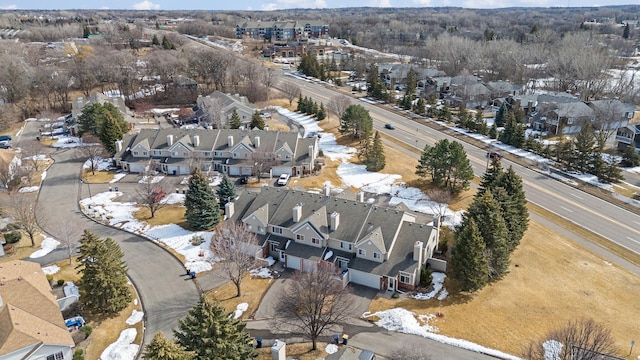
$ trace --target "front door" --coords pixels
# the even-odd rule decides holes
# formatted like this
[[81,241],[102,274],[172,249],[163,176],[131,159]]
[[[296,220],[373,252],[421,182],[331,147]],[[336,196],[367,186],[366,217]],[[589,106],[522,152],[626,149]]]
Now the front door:
[[392,291],[396,290],[395,289],[395,285],[396,279],[394,278],[388,278],[388,286],[387,290]]

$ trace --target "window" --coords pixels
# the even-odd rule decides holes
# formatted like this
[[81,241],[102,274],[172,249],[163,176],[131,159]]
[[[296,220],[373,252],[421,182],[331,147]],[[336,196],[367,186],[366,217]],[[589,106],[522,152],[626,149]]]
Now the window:
[[312,243],[315,244],[320,244],[320,239],[316,238],[312,238]]
[[342,249],[346,249],[351,250],[352,248],[352,244],[350,243],[341,242],[340,245],[340,246]]
[[133,154],[134,156],[138,156],[138,152],[136,151],[134,151]]
[[277,250],[278,244],[276,243],[271,242],[270,244],[271,248],[270,252],[271,251],[272,252],[276,252]]
[[217,150],[214,154],[214,156],[218,157],[222,156],[222,152],[218,151]]
[[304,235],[298,234],[297,233],[296,238],[297,240],[304,241]]
[[376,259],[381,259],[381,254],[377,252],[373,252],[373,258]]
[[161,153],[161,151],[159,150],[154,150],[153,153],[155,155],[160,155]]
[[145,156],[148,156],[148,154],[146,151],[142,153],[144,157]]
[[247,224],[247,228],[248,230],[252,230],[252,224]]
[[264,233],[264,227],[262,226],[258,226],[258,232],[262,233],[263,231]]
[[364,249],[358,249],[358,255],[365,256],[366,256],[366,250]]
[[52,355],[48,355],[46,358],[46,360],[64,360],[64,356],[63,352],[59,352],[57,353]]
[[205,157],[210,157],[211,155],[211,153],[210,152],[206,152],[204,153]]
[[400,282],[402,283],[409,284],[410,282],[410,277],[405,275],[400,275]]
[[277,226],[272,226],[272,232],[276,234],[282,234],[282,228],[276,227]]

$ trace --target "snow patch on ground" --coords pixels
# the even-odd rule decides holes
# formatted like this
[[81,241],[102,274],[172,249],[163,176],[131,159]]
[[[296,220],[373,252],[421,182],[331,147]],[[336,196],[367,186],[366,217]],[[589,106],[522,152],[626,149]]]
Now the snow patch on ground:
[[325,348],[325,352],[328,354],[333,354],[339,351],[337,344],[328,344]]
[[41,245],[41,249],[36,251],[30,255],[30,258],[38,258],[42,257],[46,255],[57,248],[60,243],[60,242],[50,237],[46,237],[42,242]]
[[[377,312],[372,314],[368,313],[363,314],[363,317],[377,316],[380,320],[375,324],[388,330],[401,332],[420,336],[446,344],[504,359],[511,360],[522,360],[512,355],[468,341],[449,337],[431,332],[432,327],[429,324],[421,325],[413,313],[405,309],[399,308],[395,308],[389,310]],[[432,315],[422,316],[420,320],[424,321]]]
[[561,355],[563,344],[555,340],[548,340],[542,343],[544,351],[544,360],[561,360]]
[[36,192],[39,190],[39,186],[31,186],[29,187],[24,187],[19,189],[18,191],[21,193],[27,193]]
[[238,304],[234,312],[234,319],[237,319],[241,317],[244,312],[248,309],[248,303],[241,303],[239,304]]
[[129,328],[122,331],[118,339],[107,347],[102,353],[100,357],[101,360],[131,360],[135,359],[140,345],[132,344],[137,334],[137,330],[134,328]]
[[433,290],[428,293],[420,293],[413,295],[413,298],[419,300],[427,300],[436,297],[437,294],[440,293],[437,298],[439,300],[445,299],[448,294],[447,290],[443,288],[443,284],[446,277],[445,273],[439,272],[432,272],[432,278]]
[[175,193],[170,193],[164,198],[160,201],[161,203],[166,204],[183,204],[185,200],[186,196],[187,195]]
[[[111,158],[104,158],[96,157],[93,161],[95,168],[96,171],[106,171],[112,166],[113,162]],[[90,158],[83,163],[83,170],[87,170],[91,169],[92,165],[92,162]]]
[[141,180],[137,181],[140,183],[156,184],[157,183],[161,181],[166,176],[143,176]]
[[140,311],[138,311],[134,309],[132,312],[132,315],[128,318],[127,318],[125,322],[129,325],[134,325],[139,322],[142,321],[144,314],[144,312]]
[[120,174],[115,174],[114,177],[109,183],[115,183],[122,179],[123,178],[128,174],[124,173],[118,173]]
[[250,270],[250,275],[254,277],[267,278],[273,278],[273,276],[270,269],[263,267],[259,268]]
[[44,274],[48,275],[52,275],[60,271],[60,267],[56,265],[50,265],[52,266],[43,267],[42,270]]

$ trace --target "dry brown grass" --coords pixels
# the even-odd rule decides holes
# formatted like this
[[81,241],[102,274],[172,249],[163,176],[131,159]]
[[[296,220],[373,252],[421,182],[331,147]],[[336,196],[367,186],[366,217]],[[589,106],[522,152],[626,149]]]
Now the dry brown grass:
[[230,281],[219,287],[211,290],[206,294],[213,299],[218,300],[227,311],[232,312],[236,309],[237,305],[241,303],[248,303],[248,309],[242,314],[241,319],[245,319],[253,317],[264,295],[273,282],[273,279],[252,278],[249,274],[243,278],[241,285],[241,296],[236,298],[236,286]]
[[[312,346],[311,343],[306,343],[286,344],[286,350],[287,358],[292,358],[300,360],[312,360],[323,359],[326,355],[324,348],[326,347],[327,343],[318,342],[317,345],[318,350],[313,351],[311,350]],[[256,360],[271,360],[271,348],[269,347],[264,348],[256,349],[257,355]]]
[[42,235],[38,234],[34,236],[34,240],[35,246],[31,246],[31,242],[27,234],[22,231],[23,235],[21,239],[17,244],[13,244],[13,248],[12,253],[8,253],[4,256],[0,257],[0,262],[19,259],[27,258],[31,254],[36,251],[40,249],[41,242],[44,238]]
[[83,170],[82,174],[82,178],[84,182],[93,183],[109,183],[114,178],[115,174],[109,171],[95,171],[95,174],[88,170]]
[[640,193],[640,188],[627,183],[621,182],[622,183],[613,184],[613,190],[617,193],[621,194],[628,197],[633,198],[636,194]]
[[170,204],[156,211],[155,215],[152,219],[148,207],[140,206],[138,209],[133,215],[135,219],[145,222],[152,226],[171,224],[176,224],[183,227],[186,226],[185,212],[186,208],[180,204]]
[[441,334],[457,338],[461,338],[514,354],[520,354],[523,346],[542,336],[549,330],[563,324],[568,320],[589,317],[603,323],[611,329],[620,349],[627,348],[632,335],[638,332],[636,315],[640,310],[640,278],[611,264],[567,239],[545,228],[538,223],[532,222],[519,248],[514,252],[509,274],[503,279],[472,295],[455,293],[455,284],[448,279],[445,285],[451,293],[445,301],[421,301],[410,299],[393,300],[376,298],[369,309],[375,311],[396,307],[402,307],[420,314],[434,314],[440,312],[443,316],[429,323],[439,328]]

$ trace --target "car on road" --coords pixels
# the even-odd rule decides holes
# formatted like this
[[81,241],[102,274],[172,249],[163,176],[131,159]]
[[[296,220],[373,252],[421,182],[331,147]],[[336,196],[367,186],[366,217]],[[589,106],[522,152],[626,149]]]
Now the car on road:
[[396,129],[394,128],[396,127],[392,124],[388,123],[386,123],[384,127],[387,129],[392,130]]
[[0,141],[10,141],[12,140],[11,136],[7,135],[1,135],[0,137]]
[[285,173],[286,174],[281,174],[277,181],[277,184],[281,186],[283,186],[287,185],[290,178],[290,175]]
[[10,149],[11,147],[11,146],[10,142],[5,140],[6,141],[0,141],[0,149]]
[[498,152],[492,151],[493,152],[488,152],[486,156],[491,159],[495,159],[500,160],[503,158],[503,155]]
[[240,182],[242,184],[247,184],[248,182],[248,178],[250,178],[246,175],[242,176],[241,175]]

